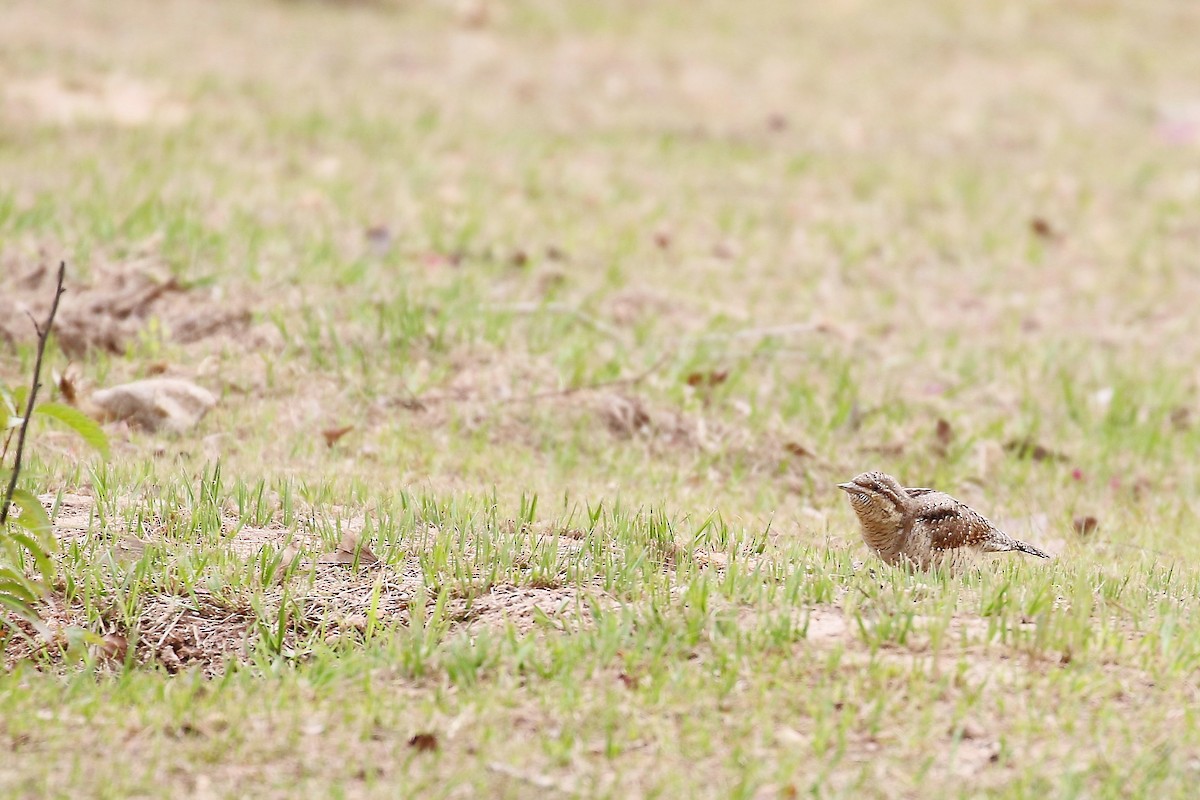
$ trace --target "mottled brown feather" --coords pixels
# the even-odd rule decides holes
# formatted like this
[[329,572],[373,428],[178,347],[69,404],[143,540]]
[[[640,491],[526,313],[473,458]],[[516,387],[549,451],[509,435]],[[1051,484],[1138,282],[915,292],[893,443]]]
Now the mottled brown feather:
[[880,472],[868,472],[857,476],[850,483],[838,485],[848,493],[862,529],[865,542],[885,561],[893,564],[906,562],[922,568],[944,563],[946,559],[972,552],[992,552],[1019,551],[1046,558],[1045,553],[1000,531],[979,513],[945,493],[927,488],[904,488],[895,478]]

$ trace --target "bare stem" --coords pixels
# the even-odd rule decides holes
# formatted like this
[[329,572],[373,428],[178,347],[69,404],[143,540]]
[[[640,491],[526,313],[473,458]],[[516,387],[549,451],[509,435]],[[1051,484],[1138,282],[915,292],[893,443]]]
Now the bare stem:
[[0,511],[0,527],[7,522],[9,510],[19,477],[27,431],[40,385],[40,374],[45,348],[59,304],[60,299],[64,291],[65,262],[61,262],[58,272],[56,292],[44,326],[39,326],[34,319],[34,324],[38,337],[37,353],[35,363],[32,384],[23,418],[19,430],[14,462],[9,482]]

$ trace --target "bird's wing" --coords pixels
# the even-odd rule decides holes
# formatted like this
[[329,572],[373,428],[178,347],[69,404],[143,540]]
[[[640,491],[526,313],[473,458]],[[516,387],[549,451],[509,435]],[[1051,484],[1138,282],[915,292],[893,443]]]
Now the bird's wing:
[[947,494],[931,491],[921,495],[910,534],[915,537],[922,537],[935,552],[967,548],[993,549],[998,539],[1006,538],[984,517]]

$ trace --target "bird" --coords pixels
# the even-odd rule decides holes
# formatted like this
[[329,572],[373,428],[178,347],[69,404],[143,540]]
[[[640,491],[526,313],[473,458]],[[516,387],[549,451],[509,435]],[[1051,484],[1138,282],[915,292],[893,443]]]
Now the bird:
[[908,564],[922,570],[944,565],[954,567],[961,557],[980,553],[1016,551],[1046,559],[1051,558],[1048,554],[999,530],[981,514],[947,494],[930,488],[904,488],[896,478],[878,471],[869,471],[837,486],[848,494],[851,506],[858,518],[865,543],[885,562],[892,565]]

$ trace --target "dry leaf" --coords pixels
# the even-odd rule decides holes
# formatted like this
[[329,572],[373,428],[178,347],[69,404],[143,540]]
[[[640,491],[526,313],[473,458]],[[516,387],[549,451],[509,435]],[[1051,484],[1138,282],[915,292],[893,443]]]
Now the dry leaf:
[[96,650],[96,654],[99,659],[111,663],[119,663],[124,662],[128,651],[128,640],[123,635],[116,633],[111,633],[103,637]]
[[1037,236],[1045,240],[1052,240],[1058,238],[1058,234],[1046,219],[1039,217],[1035,217],[1030,220],[1029,226],[1031,231]]
[[1030,458],[1036,461],[1067,461],[1067,455],[1052,450],[1039,443],[1034,442],[1028,438],[1017,440],[1011,440],[1004,444],[1004,449],[1019,458]]
[[370,564],[378,561],[378,559],[368,547],[362,542],[359,534],[350,531],[346,531],[339,543],[339,550],[346,552],[357,554],[360,558],[368,560]]
[[408,746],[421,752],[436,752],[440,747],[440,743],[436,734],[428,732],[422,732],[414,735],[408,740]]
[[365,233],[365,237],[371,249],[376,256],[381,257],[386,256],[392,247],[393,238],[389,228],[383,225],[375,225],[366,229]]
[[1089,516],[1077,517],[1073,520],[1074,530],[1081,535],[1088,535],[1094,532],[1098,529],[1098,520],[1095,516],[1087,515]]
[[728,379],[729,370],[715,370],[707,372],[695,372],[688,375],[686,379],[687,384],[692,387],[703,386],[713,387],[722,384]]
[[784,449],[790,454],[799,458],[809,458],[814,457],[814,453],[809,449],[798,442],[790,441],[783,445]]
[[341,427],[322,430],[321,434],[325,441],[327,447],[332,448],[341,438],[354,429],[353,424]]
[[935,436],[936,440],[943,450],[950,445],[954,437],[953,429],[947,420],[939,418],[936,424]]
[[360,565],[373,565],[379,563],[378,557],[361,540],[359,534],[347,530],[339,543],[337,551],[322,556],[317,559],[319,564],[352,565],[356,563]]
[[149,542],[129,534],[123,536],[117,541],[113,551],[113,556],[123,562],[131,562],[136,561],[142,558],[149,543]]
[[282,569],[287,569],[294,562],[301,552],[301,548],[297,544],[291,543],[286,546],[281,553],[279,567]]
[[69,368],[59,375],[56,382],[59,390],[67,404],[74,406],[78,403],[78,398],[77,383]]
[[289,573],[289,569],[299,556],[301,551],[300,547],[294,543],[288,545],[280,552],[279,563],[274,576],[274,581],[278,583],[284,582]]
[[934,442],[932,448],[933,452],[943,458],[947,456],[951,444],[954,438],[953,428],[947,420],[940,418],[937,421],[934,433]]
[[635,690],[638,688],[639,682],[638,678],[622,671],[618,676],[618,680],[628,689]]
[[178,673],[183,668],[183,664],[181,660],[173,647],[167,646],[163,646],[159,651],[157,655],[159,661],[169,673],[174,674]]

